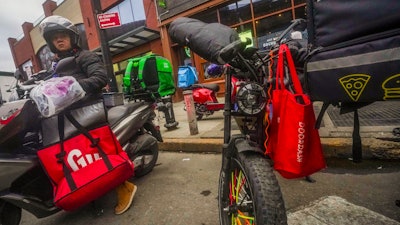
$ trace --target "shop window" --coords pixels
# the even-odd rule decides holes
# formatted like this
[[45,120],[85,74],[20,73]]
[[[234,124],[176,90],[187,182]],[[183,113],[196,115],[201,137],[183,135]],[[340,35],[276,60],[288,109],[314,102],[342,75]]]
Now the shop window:
[[193,16],[192,18],[197,19],[206,23],[211,23],[218,22],[218,19],[217,12],[214,8],[214,10],[203,12],[202,12],[199,14]]
[[299,7],[295,9],[295,18],[300,18],[307,19],[306,13],[305,6],[301,7]]
[[287,28],[292,20],[292,15],[291,11],[287,11],[287,12],[282,13],[256,21],[256,27],[258,38],[258,48],[263,49],[268,49],[273,45],[275,44],[275,41],[282,31]]
[[247,39],[245,38],[250,38],[252,42],[252,43],[247,46],[254,46],[254,33],[252,23],[250,22],[251,23],[242,24],[238,26],[234,27],[233,27],[239,35],[239,36],[243,41]]
[[254,16],[255,18],[269,14],[285,9],[291,7],[291,0],[253,0],[253,6]]
[[133,0],[124,0],[120,4],[108,10],[107,9],[107,13],[116,12],[118,12],[120,17],[121,25],[127,24],[130,23],[137,21],[143,21],[146,19],[145,15],[144,4],[143,6],[143,1]]
[[243,0],[241,1],[237,1],[233,3],[219,9],[220,19],[220,23],[221,23],[228,26],[244,22],[248,20],[252,19],[251,15],[250,0]]
[[192,54],[190,48],[186,46],[182,47],[179,47],[178,52],[179,62],[179,66],[194,66],[191,55]]
[[294,0],[294,4],[296,5],[306,3],[306,0]]

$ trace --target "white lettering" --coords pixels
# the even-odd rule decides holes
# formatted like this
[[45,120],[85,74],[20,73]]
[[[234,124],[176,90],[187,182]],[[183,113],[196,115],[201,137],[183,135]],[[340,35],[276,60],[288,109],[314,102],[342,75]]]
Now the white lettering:
[[74,149],[70,151],[67,157],[67,161],[72,170],[75,171],[80,170],[78,169],[83,168],[97,160],[101,159],[101,158],[98,153],[91,154],[87,154],[83,156],[82,151],[78,149]]
[[304,122],[299,122],[298,126],[298,138],[297,155],[297,162],[301,163],[303,160],[304,145],[305,135],[305,126]]

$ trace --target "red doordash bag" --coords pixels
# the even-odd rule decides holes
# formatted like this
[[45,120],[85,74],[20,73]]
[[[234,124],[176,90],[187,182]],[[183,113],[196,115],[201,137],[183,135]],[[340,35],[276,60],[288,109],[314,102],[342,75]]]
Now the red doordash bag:
[[[295,67],[288,45],[282,44],[279,49],[276,78],[276,85],[272,95],[272,107],[273,107],[271,124],[269,132],[269,139],[267,145],[267,152],[274,163],[274,169],[280,173],[284,177],[289,179],[303,177],[307,176],[320,170],[326,167],[326,165],[322,150],[320,138],[318,131],[315,127],[316,120],[312,103],[308,95],[304,94]],[[293,85],[293,92],[287,89],[284,83],[285,59],[289,68],[289,76]]]
[[[44,169],[52,182],[54,190],[54,202],[56,206],[64,210],[69,211],[74,210],[102,196],[122,183],[133,175],[134,170],[134,166],[127,154],[123,150],[108,124],[102,126],[94,129],[88,130],[77,122],[69,112],[64,115],[58,114],[58,123],[60,138],[60,142],[38,151],[38,157]],[[64,121],[66,117],[79,131],[77,135],[64,139]]]

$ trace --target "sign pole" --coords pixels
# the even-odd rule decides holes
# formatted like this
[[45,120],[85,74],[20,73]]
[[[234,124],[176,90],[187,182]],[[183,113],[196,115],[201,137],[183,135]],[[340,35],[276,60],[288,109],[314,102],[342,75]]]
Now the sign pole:
[[101,4],[100,5],[100,0],[91,0],[92,2],[94,18],[96,18],[96,29],[100,38],[101,45],[101,49],[103,61],[107,74],[109,78],[110,91],[113,92],[118,92],[118,89],[116,80],[113,69],[111,55],[109,49],[108,42],[107,42],[105,30],[101,29],[100,28],[99,22],[97,19],[97,15],[102,13]]

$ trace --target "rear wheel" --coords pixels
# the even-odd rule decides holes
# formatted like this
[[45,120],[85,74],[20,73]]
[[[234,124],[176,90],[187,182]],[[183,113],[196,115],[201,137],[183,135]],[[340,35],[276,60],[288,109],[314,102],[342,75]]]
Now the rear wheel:
[[140,177],[145,175],[152,171],[155,166],[158,159],[158,143],[156,139],[157,138],[155,138],[149,134],[144,134],[142,140],[138,141],[141,145],[138,151],[133,153],[127,152],[130,158],[133,162],[135,166],[135,177]]
[[219,185],[219,212],[221,225],[234,225],[247,224],[266,225],[287,224],[287,218],[282,194],[277,180],[269,161],[262,155],[252,152],[247,152],[243,153],[239,153],[233,157],[227,171],[221,171]]

